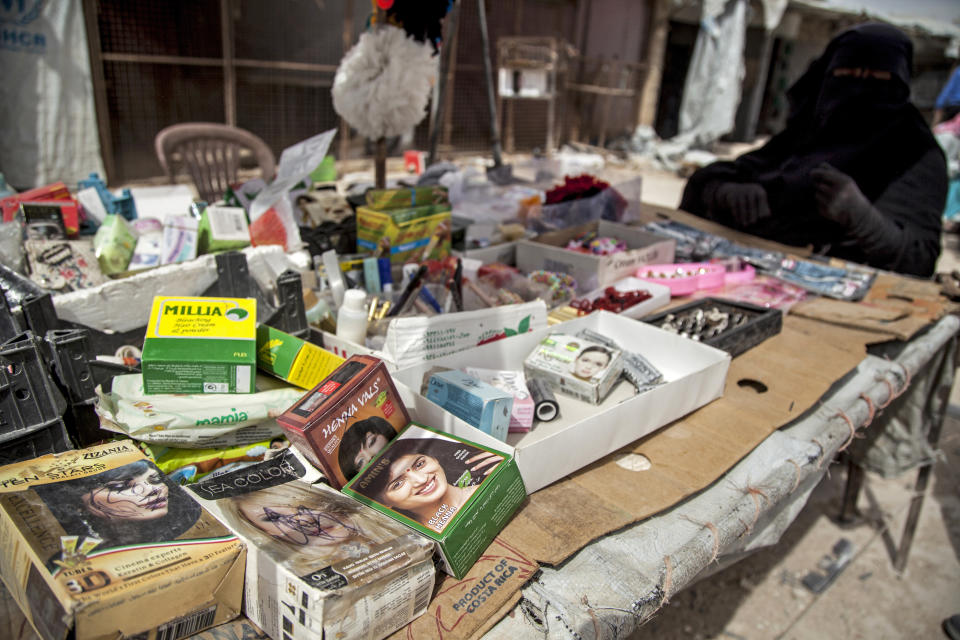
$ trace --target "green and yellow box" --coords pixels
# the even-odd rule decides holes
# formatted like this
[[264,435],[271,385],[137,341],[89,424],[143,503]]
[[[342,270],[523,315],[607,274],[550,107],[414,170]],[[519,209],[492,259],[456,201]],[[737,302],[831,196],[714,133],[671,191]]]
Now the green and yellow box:
[[259,369],[301,388],[310,389],[324,379],[345,361],[345,359],[314,344],[269,326],[261,325],[256,330],[257,346],[256,362]]
[[189,297],[159,296],[154,298],[144,343],[141,367],[145,394],[249,393],[254,392],[256,360],[256,300],[247,298]]
[[357,239],[358,249],[380,257],[389,257],[392,264],[402,264],[408,262],[421,262],[428,259],[441,259],[449,256],[452,230],[451,209],[447,196],[446,189],[438,187],[419,187],[411,189],[371,190],[366,197],[366,205],[357,208]]

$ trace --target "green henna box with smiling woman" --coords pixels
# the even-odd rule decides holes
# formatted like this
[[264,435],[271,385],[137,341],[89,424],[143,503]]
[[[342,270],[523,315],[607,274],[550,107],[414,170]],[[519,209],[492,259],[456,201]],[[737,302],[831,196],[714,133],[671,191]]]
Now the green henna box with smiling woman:
[[436,541],[445,572],[461,579],[505,525],[527,495],[514,456],[412,422],[406,429],[374,458],[342,491],[347,494]]

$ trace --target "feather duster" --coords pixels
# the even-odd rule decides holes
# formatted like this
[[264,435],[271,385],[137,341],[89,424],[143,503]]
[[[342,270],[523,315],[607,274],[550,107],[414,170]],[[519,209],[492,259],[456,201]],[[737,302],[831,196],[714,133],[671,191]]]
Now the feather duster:
[[397,136],[408,132],[425,117],[433,81],[437,75],[437,59],[432,52],[432,46],[409,38],[401,28],[385,25],[373,31],[364,32],[356,45],[346,53],[335,75],[332,93],[334,110],[363,136],[372,139]]

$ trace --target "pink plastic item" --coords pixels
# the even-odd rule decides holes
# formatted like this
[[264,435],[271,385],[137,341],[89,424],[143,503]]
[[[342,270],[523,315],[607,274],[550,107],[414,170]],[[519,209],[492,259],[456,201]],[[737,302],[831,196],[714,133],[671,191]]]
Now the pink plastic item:
[[749,282],[755,278],[756,272],[755,268],[750,265],[744,264],[742,269],[735,271],[729,271],[725,272],[724,281],[724,285],[727,286],[737,285]]
[[675,263],[669,264],[646,265],[637,269],[634,275],[643,280],[666,286],[670,289],[672,297],[689,295],[700,289],[709,289],[718,288],[724,285],[725,270],[722,265],[707,263]]

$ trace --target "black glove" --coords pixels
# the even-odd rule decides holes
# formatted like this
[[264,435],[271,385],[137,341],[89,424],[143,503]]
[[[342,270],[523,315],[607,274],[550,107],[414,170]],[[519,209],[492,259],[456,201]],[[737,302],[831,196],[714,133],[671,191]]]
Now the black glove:
[[850,231],[857,223],[870,216],[872,205],[862,193],[854,180],[848,175],[825,163],[810,171],[814,189],[815,201],[819,215],[838,224]]
[[713,195],[713,205],[715,210],[728,214],[742,227],[747,228],[763,218],[769,217],[771,213],[764,188],[756,183],[744,183],[724,182],[717,187]]
[[869,264],[878,265],[893,263],[898,259],[903,247],[904,229],[871,204],[852,178],[829,164],[824,163],[810,171],[817,210],[819,215],[840,225],[847,231],[847,242],[854,241],[866,257]]

